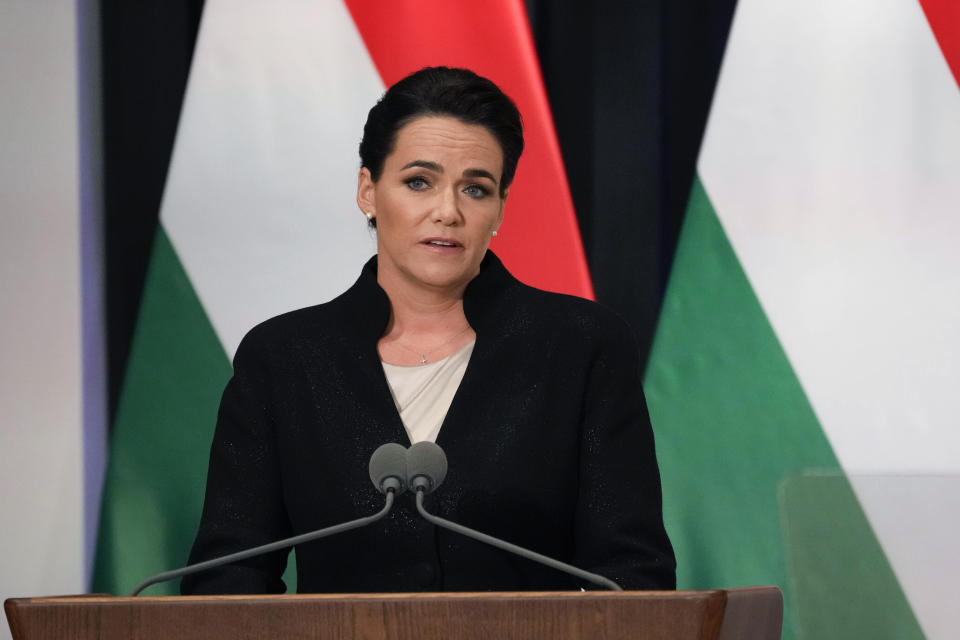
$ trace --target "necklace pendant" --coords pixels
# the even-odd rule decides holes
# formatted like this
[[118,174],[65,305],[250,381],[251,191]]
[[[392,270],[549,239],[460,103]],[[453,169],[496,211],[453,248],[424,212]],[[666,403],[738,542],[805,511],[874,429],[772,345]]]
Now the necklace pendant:
[[424,354],[420,354],[420,364],[423,365],[427,363],[427,361]]

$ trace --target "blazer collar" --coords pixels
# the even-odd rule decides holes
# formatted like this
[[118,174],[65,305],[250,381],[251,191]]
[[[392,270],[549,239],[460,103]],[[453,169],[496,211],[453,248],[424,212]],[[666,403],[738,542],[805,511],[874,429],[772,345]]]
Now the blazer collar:
[[[464,296],[464,312],[471,327],[478,333],[496,325],[506,311],[504,301],[507,291],[521,284],[507,270],[495,254],[488,250],[481,263],[479,274],[468,284]],[[386,329],[390,315],[390,303],[387,295],[377,282],[377,256],[373,255],[364,266],[357,281],[343,296],[351,309],[349,324],[345,327],[355,332],[363,340],[377,342]]]

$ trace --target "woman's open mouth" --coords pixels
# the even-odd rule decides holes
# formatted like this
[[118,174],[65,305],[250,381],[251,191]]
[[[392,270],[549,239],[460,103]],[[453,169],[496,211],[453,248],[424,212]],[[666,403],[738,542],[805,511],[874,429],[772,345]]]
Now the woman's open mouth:
[[449,238],[428,238],[421,243],[438,250],[445,251],[462,249],[463,245],[457,241]]

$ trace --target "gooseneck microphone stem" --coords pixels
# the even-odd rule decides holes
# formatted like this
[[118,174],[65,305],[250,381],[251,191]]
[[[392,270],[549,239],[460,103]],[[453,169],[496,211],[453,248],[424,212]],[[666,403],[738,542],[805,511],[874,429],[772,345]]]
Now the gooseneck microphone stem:
[[444,519],[429,513],[423,508],[423,502],[425,491],[423,487],[416,487],[416,506],[420,514],[427,520],[436,525],[498,548],[521,556],[566,573],[571,574],[589,582],[616,591],[622,591],[621,587],[613,581],[603,576],[583,570],[568,564],[527,549]]
[[386,502],[382,510],[375,514],[332,526],[249,549],[198,563],[181,568],[160,573],[153,576],[138,584],[129,596],[136,596],[143,590],[151,585],[213,568],[247,559],[251,557],[308,542],[321,538],[368,525],[386,516],[392,507],[395,499],[395,490],[391,488],[386,490]]

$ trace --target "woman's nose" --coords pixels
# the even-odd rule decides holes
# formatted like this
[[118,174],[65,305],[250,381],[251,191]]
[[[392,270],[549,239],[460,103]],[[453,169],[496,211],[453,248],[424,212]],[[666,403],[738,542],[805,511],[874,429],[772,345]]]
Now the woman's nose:
[[455,190],[451,189],[449,190],[444,190],[436,207],[434,213],[434,217],[435,221],[447,225],[455,225],[460,221],[461,217],[458,204],[457,194]]

